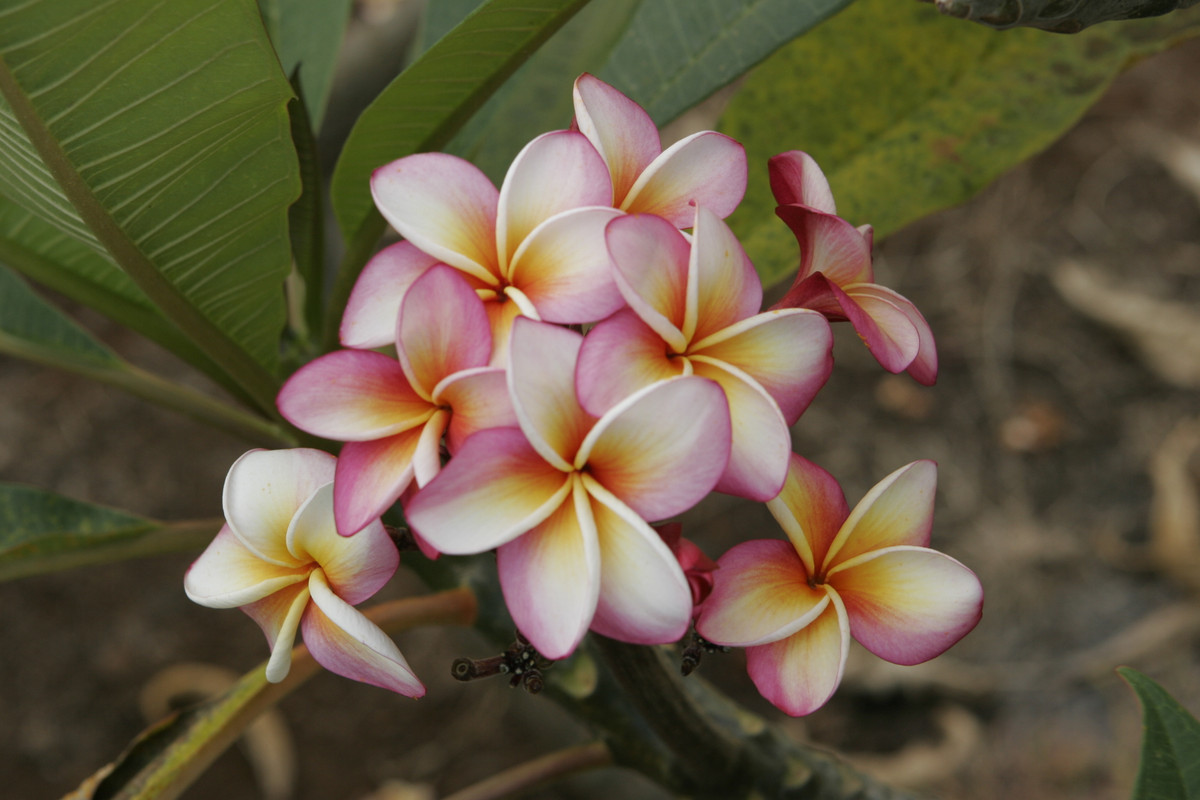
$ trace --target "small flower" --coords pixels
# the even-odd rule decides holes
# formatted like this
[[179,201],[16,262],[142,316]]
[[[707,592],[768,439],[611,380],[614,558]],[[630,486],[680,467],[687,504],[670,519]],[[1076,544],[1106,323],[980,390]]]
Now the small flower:
[[813,159],[801,151],[791,151],[771,158],[769,167],[772,190],[779,205],[775,213],[789,226],[800,245],[801,269],[787,294],[774,308],[812,308],[825,314],[831,321],[849,320],[879,363],[892,373],[907,371],[918,382],[928,386],[936,382],[937,360],[935,343],[929,325],[912,302],[897,293],[874,282],[871,252],[873,237],[871,226],[856,228],[836,214],[836,207],[827,180]]
[[698,633],[713,643],[747,648],[747,671],[762,695],[790,715],[806,715],[826,703],[841,681],[851,636],[868,650],[895,664],[912,665],[938,656],[973,629],[982,614],[982,587],[973,572],[952,558],[929,548],[937,467],[931,461],[918,461],[899,469],[878,483],[851,512],[839,486],[828,472],[793,453],[786,487],[768,506],[790,540],[754,540],[737,545],[719,558],[713,589],[696,624]]
[[334,457],[317,450],[295,449],[278,451],[253,450],[243,455],[230,469],[224,487],[223,502],[227,523],[185,576],[185,592],[195,603],[216,608],[239,607],[260,625],[272,651],[266,670],[267,681],[280,682],[290,671],[293,642],[298,627],[313,658],[331,672],[415,698],[426,692],[391,638],[353,607],[372,596],[392,577],[400,560],[396,549],[378,519],[350,539],[339,536],[334,525],[332,489]]

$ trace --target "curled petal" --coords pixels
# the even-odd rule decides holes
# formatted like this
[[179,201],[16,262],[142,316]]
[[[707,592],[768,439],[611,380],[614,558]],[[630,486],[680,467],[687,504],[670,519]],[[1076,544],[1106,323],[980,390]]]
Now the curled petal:
[[684,332],[690,340],[696,341],[756,314],[762,303],[761,281],[740,243],[726,224],[706,207],[697,207],[689,267],[689,294],[695,290],[695,300],[689,297],[689,316],[695,319],[685,323]]
[[786,639],[747,649],[747,671],[760,693],[769,701],[789,715],[802,716],[817,710],[833,695],[841,681],[849,648],[849,627],[842,604],[835,593],[831,593],[829,605],[821,615],[809,625]]
[[844,286],[854,283],[869,283],[874,281],[870,246],[863,234],[842,218],[798,205],[783,205],[776,208],[776,214],[790,227],[798,242],[801,253],[801,265],[796,281],[799,282],[819,271],[837,285]]
[[338,460],[334,488],[334,513],[339,533],[344,536],[350,536],[381,515],[393,504],[411,483],[414,475],[413,460],[420,442],[424,428],[419,427],[388,437],[367,442],[350,442],[343,446]]
[[772,157],[768,163],[771,189],[778,205],[798,204],[829,214],[836,214],[836,205],[827,180],[814,159],[803,151],[793,150]]
[[741,144],[725,135],[710,131],[704,131],[684,138],[668,148],[645,169],[631,188],[620,208],[629,213],[648,213],[663,217],[676,227],[687,227],[693,223],[693,206],[704,206],[721,218],[727,217],[744,197],[747,181],[747,163],[744,149]]
[[652,215],[635,215],[616,218],[607,225],[606,240],[617,286],[625,300],[643,321],[657,332],[677,354],[685,351],[688,341],[683,332],[686,312],[688,275],[691,247],[686,238],[667,221]]
[[286,548],[286,533],[294,515],[317,489],[333,480],[336,461],[333,456],[318,450],[299,448],[287,450],[252,450],[243,455],[232,465],[225,481],[223,493],[223,507],[228,526],[242,543],[264,561],[284,567],[302,566]]
[[486,366],[491,356],[492,348],[491,326],[483,302],[458,271],[440,264],[430,269],[412,284],[401,310],[397,336],[397,357],[412,387],[425,398],[431,398],[435,386],[446,377],[465,369]]
[[437,263],[437,259],[419,250],[411,242],[403,241],[385,248],[378,253],[364,266],[350,294],[340,327],[340,341],[345,348],[370,349],[394,344],[401,303],[408,287],[430,267]]
[[592,426],[593,420],[577,402],[574,378],[577,360],[583,337],[574,331],[520,317],[514,323],[511,338],[508,385],[517,418],[531,445],[547,462],[564,471],[569,471],[582,441]]
[[921,343],[920,333],[908,315],[894,304],[885,294],[868,291],[858,292],[859,288],[865,288],[874,284],[850,287],[856,292],[855,296],[850,295],[837,286],[830,286],[846,316],[878,362],[890,372],[896,373],[906,370],[919,355]]
[[928,547],[931,531],[937,475],[936,463],[929,460],[920,460],[907,465],[888,475],[868,492],[849,515],[829,548],[825,566],[829,569],[869,551],[901,545]]
[[[938,363],[935,342],[929,324],[912,302],[895,292],[877,284],[860,284],[849,288],[846,293],[870,314],[880,328],[894,318],[894,313],[899,312],[918,334],[918,346],[916,354],[904,369],[916,380],[923,385],[930,386],[936,382]],[[905,327],[893,322],[893,327],[906,331]]]
[[185,592],[192,601],[211,608],[234,608],[258,601],[291,585],[305,581],[310,570],[310,566],[285,567],[265,561],[243,544],[226,524],[201,555],[189,568],[184,581]]
[[600,583],[601,564],[595,524],[586,493],[577,479],[571,479],[572,491],[549,517],[520,537],[500,547],[497,554],[497,566],[506,604],[517,626],[539,652],[548,658],[562,658],[572,653],[585,633],[595,612]]
[[974,573],[955,559],[924,547],[898,546],[867,553],[830,571],[829,580],[844,601],[853,637],[875,654],[891,662],[904,665],[921,663],[942,653],[973,629],[981,617],[983,600],[982,586]]
[[258,623],[267,638],[271,653],[266,668],[266,677],[269,682],[276,683],[284,679],[290,670],[292,652],[296,632],[304,612],[310,601],[309,580],[275,593],[259,601],[242,607],[243,611]]
[[650,117],[641,107],[613,87],[589,74],[585,73],[576,80],[574,87],[575,122],[579,129],[593,144],[607,163],[613,182],[614,205],[620,206],[636,179],[661,151],[661,145],[657,129]]
[[493,367],[507,367],[512,327],[516,318],[523,315],[523,311],[519,305],[511,300],[506,293],[502,295],[494,295],[489,299],[485,299],[485,309],[488,315],[492,334],[493,350],[489,365]]
[[666,351],[666,345],[658,333],[647,325],[631,309],[623,309],[594,326],[585,337],[579,355],[575,376],[579,402],[588,413],[599,416],[635,392],[658,381],[690,373],[691,367],[687,358],[670,358]]
[[405,238],[422,251],[493,286],[498,284],[500,275],[495,244],[496,215],[499,193],[483,172],[469,162],[455,156],[439,153],[421,153],[402,158],[376,170],[371,179],[372,196],[383,217]]
[[302,630],[305,643],[314,659],[329,671],[347,678],[390,690],[409,697],[422,697],[425,689],[395,644],[382,630],[331,590],[320,570],[314,572],[310,582],[312,601],[303,617]]
[[518,423],[508,390],[505,370],[491,366],[463,371],[450,376],[435,388],[434,397],[437,404],[449,406],[451,414],[446,436],[448,449],[451,454],[456,453],[466,439],[476,431],[498,427],[517,427]]
[[753,540],[736,545],[718,559],[718,568],[713,574],[713,588],[697,621],[697,631],[705,638],[717,644],[733,646],[754,646],[784,639],[809,624],[821,614],[829,602],[827,592],[809,585],[809,574],[788,542],[777,540]]
[[792,454],[784,487],[777,497],[767,503],[768,508],[789,538],[810,574],[816,574],[819,569],[824,567],[829,548],[849,513],[849,508],[840,485],[826,470],[796,454]]

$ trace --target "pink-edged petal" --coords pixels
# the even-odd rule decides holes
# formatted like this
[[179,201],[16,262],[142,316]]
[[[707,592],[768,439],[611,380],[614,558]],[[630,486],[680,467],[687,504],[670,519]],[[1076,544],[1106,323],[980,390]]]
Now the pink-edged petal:
[[512,258],[523,241],[540,224],[561,212],[586,206],[610,206],[612,202],[612,185],[608,169],[602,157],[583,134],[573,131],[554,131],[537,137],[524,147],[514,160],[507,173],[500,192],[496,234],[497,250],[501,255],[502,273],[508,277]]
[[801,252],[801,265],[797,282],[819,271],[839,286],[873,282],[873,272],[870,247],[862,233],[842,218],[798,205],[783,205],[776,208],[776,213],[789,227],[797,239]]
[[[917,352],[905,369],[913,378],[923,385],[931,386],[936,383],[938,363],[935,342],[929,324],[912,302],[892,290],[876,284],[859,284],[848,288],[845,293],[861,305],[882,328],[899,311],[916,332],[918,337]],[[907,336],[907,329],[893,322],[893,327],[903,330]]]
[[500,194],[485,174],[471,163],[455,156],[439,153],[421,153],[402,158],[376,170],[371,179],[371,192],[380,213],[402,236],[422,251],[491,285],[496,285],[500,276],[495,243],[496,213]]
[[393,641],[375,624],[333,592],[320,571],[315,571],[310,581],[312,601],[302,619],[302,630],[304,641],[314,659],[329,671],[347,678],[393,691],[408,697],[422,697],[425,689]]
[[611,86],[586,72],[576,80],[573,93],[576,126],[593,144],[607,163],[612,176],[614,204],[619,206],[640,174],[662,150],[657,129],[650,117],[639,105]]
[[334,489],[334,511],[338,533],[349,537],[383,514],[399,497],[412,481],[414,474],[413,460],[424,430],[423,426],[388,437],[367,442],[350,442],[343,446],[338,459]]
[[776,309],[748,318],[693,344],[690,355],[719,360],[745,372],[763,387],[777,403],[788,424],[794,424],[826,381],[833,368],[832,348],[833,338],[828,322],[817,312],[800,309]]
[[276,683],[284,679],[290,670],[292,652],[296,632],[310,599],[309,582],[305,582],[277,592],[257,602],[242,607],[243,611],[259,625],[267,639],[271,652],[265,671],[265,677],[269,682]]
[[872,488],[850,513],[829,548],[825,566],[829,569],[869,551],[901,545],[928,547],[931,532],[937,476],[936,463],[929,460],[921,460],[909,464],[891,473]]
[[806,627],[784,640],[747,649],[747,671],[759,692],[769,701],[789,715],[802,716],[817,710],[833,695],[841,681],[849,648],[849,629],[845,612],[836,594],[831,593],[829,605],[819,617]]
[[693,360],[694,374],[717,382],[722,388],[729,406],[732,436],[728,466],[715,487],[717,491],[761,502],[769,501],[778,494],[784,484],[791,451],[791,440],[788,425],[778,406],[765,389],[745,373],[723,362],[707,362],[698,357]]
[[398,362],[380,353],[362,350],[340,350],[321,356],[302,367],[284,384],[277,399],[277,405],[282,416],[297,427],[312,434],[341,441],[366,441],[401,432],[422,425],[434,410],[428,399],[414,391]]
[[569,324],[594,322],[607,316],[625,304],[624,299],[613,280],[605,240],[605,226],[621,212],[611,208],[580,208],[554,216],[532,231],[514,255],[510,270],[510,282],[522,292],[536,309],[538,317],[549,322]]
[[[887,297],[879,294],[864,292],[851,296],[835,285],[830,287],[845,314],[876,360],[887,370],[894,373],[902,372],[916,359],[920,349],[920,334],[908,316]],[[866,285],[857,285],[854,290]]]
[[744,149],[740,143],[722,134],[705,130],[684,138],[668,148],[643,171],[619,207],[630,213],[649,213],[663,217],[679,228],[690,226],[693,221],[693,206],[704,206],[721,218],[727,217],[744,197],[747,181],[747,163]]
[[447,376],[465,369],[486,366],[492,354],[491,326],[483,302],[458,271],[440,264],[430,269],[412,284],[402,306],[397,331],[397,357],[412,387],[424,397],[430,398],[435,386]]
[[258,601],[291,585],[306,581],[310,566],[286,567],[264,561],[237,538],[226,524],[205,550],[189,568],[184,579],[185,592],[192,601],[211,608],[234,608]]
[[374,595],[394,575],[399,563],[399,554],[380,521],[376,519],[351,537],[338,536],[333,517],[333,484],[328,484],[317,491],[295,516],[287,535],[288,548],[299,560],[315,562],[325,574],[336,593],[351,604],[357,604]]
[[778,540],[752,540],[736,545],[718,559],[718,568],[713,574],[713,588],[696,623],[698,632],[711,642],[731,646],[753,646],[783,639],[812,622],[829,603],[827,592],[823,588],[809,586],[809,574],[789,542]]
[[690,364],[686,358],[671,358],[666,351],[666,345],[658,333],[647,325],[631,309],[622,309],[593,327],[584,338],[576,369],[576,388],[581,406],[592,415],[599,416],[634,392],[661,380],[691,373]]
[[840,485],[827,471],[797,454],[791,454],[787,478],[780,494],[766,505],[789,538],[810,574],[815,574],[824,566],[829,548],[849,513],[849,507]]
[[411,242],[404,241],[386,247],[378,253],[364,266],[350,294],[340,327],[340,341],[345,348],[370,349],[394,344],[396,339],[396,327],[402,300],[409,286],[430,267],[438,263],[437,259],[417,249]]
[[527,533],[499,548],[497,555],[498,572],[507,607],[518,628],[541,654],[552,659],[562,658],[572,653],[585,633],[595,612],[600,583],[600,558],[596,537],[596,529],[587,495],[577,478],[572,478],[572,492],[551,515]]
[[852,635],[871,652],[891,662],[904,665],[921,663],[942,653],[973,629],[982,615],[983,589],[975,574],[955,559],[936,551],[921,547],[899,546],[868,553],[831,571],[828,579],[844,601]]
[[455,456],[427,486],[419,490],[404,510],[409,525],[440,551],[449,554],[471,554],[487,551],[506,543],[541,523],[562,504],[571,487],[571,477],[548,464],[532,447],[520,428],[495,428],[477,432],[466,440]]
[[605,413],[583,443],[576,458],[575,468],[589,472],[600,484],[646,520],[660,520],[685,511],[709,493],[725,471],[729,456],[731,432],[728,405],[719,384],[693,375],[666,380],[640,390]]
[[660,537],[640,516],[585,474],[580,477],[589,494],[599,542],[600,582],[599,598],[591,628],[602,635],[637,644],[661,644],[677,641],[685,634],[692,617],[693,608],[691,590],[678,561]]
[[821,273],[814,273],[805,278],[797,278],[784,297],[772,306],[770,310],[787,309],[810,309],[820,313],[831,322],[847,321],[837,296],[834,292],[835,284]]
[[762,303],[761,281],[740,243],[726,224],[706,207],[697,207],[689,267],[689,294],[695,286],[694,306],[689,297],[689,317],[684,326],[684,335],[694,342],[757,313]]
[[682,332],[686,313],[688,273],[691,247],[687,239],[670,223],[659,217],[644,214],[621,217],[613,220],[607,226],[606,239],[616,284],[628,305],[679,354],[687,348],[687,339]]
[[286,450],[252,450],[240,457],[230,468],[223,488],[223,509],[230,529],[245,546],[265,561],[285,567],[303,566],[286,549],[286,533],[293,516],[317,489],[333,480],[336,461],[332,455],[313,449],[298,448]]
[[520,317],[514,323],[510,343],[510,361],[508,371],[508,385],[517,418],[531,445],[547,462],[564,471],[570,471],[577,452],[594,421],[577,402],[574,377],[576,364],[583,337],[574,331]]
[[508,390],[505,369],[490,367],[484,367],[457,373],[447,378],[434,389],[435,402],[450,407],[451,413],[446,435],[447,447],[451,454],[456,453],[466,439],[476,431],[498,427],[517,427],[518,423]]
[[814,159],[802,151],[792,150],[773,157],[767,162],[771,188],[777,204],[782,205],[799,204],[829,214],[836,214],[836,206],[828,181]]

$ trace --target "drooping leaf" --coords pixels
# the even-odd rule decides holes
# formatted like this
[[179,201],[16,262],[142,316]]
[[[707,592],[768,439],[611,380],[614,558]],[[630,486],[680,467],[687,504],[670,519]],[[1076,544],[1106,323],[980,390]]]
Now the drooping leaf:
[[351,10],[352,0],[257,0],[261,13],[285,74],[290,76],[298,74],[303,99],[312,129],[319,131],[332,85],[335,67]]
[[265,406],[270,406],[277,383],[268,373],[275,368],[284,312],[281,286],[289,265],[286,210],[299,191],[295,155],[288,134],[286,103],[291,93],[254,6],[240,0],[128,0],[98,4],[90,0],[34,0],[0,9],[0,122],[5,146],[0,149],[0,194],[118,265],[164,313]]
[[1140,765],[1132,796],[1133,800],[1197,800],[1200,796],[1200,722],[1157,683],[1133,669],[1122,667],[1117,670],[1137,694],[1143,708],[1143,737]]
[[941,12],[950,16],[970,20],[1001,29],[1017,26],[1035,27],[1058,33],[1076,33],[1089,26],[1101,22],[1142,18],[1161,15],[1195,5],[1198,0],[1065,0],[1025,0],[1015,3],[1010,0],[925,0],[935,3]]
[[[1053,37],[1031,29],[996,32],[943,17],[926,5],[888,0],[860,0],[843,13],[777,53],[750,75],[722,118],[721,129],[746,144],[751,169],[747,197],[731,221],[766,283],[781,281],[798,265],[795,239],[773,213],[775,205],[767,180],[766,160],[776,153],[797,148],[811,154],[829,177],[840,214],[855,224],[872,223],[879,238],[931,212],[963,202],[1004,172],[1045,148],[1072,126],[1125,66],[1200,30],[1200,8],[1154,19],[1099,26],[1072,37]],[[937,59],[928,58],[927,42],[937,42]]]

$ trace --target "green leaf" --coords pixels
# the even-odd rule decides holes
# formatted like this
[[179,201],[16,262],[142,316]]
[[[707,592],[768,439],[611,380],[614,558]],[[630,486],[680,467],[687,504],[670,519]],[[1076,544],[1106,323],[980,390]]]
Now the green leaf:
[[83,362],[99,367],[118,367],[122,362],[117,356],[68,318],[38,296],[10,270],[0,267],[0,351],[12,352],[22,346],[30,350],[45,353],[66,363]]
[[302,97],[313,131],[319,130],[332,86],[337,59],[351,11],[352,0],[258,0],[261,13],[285,74],[291,76],[298,74]]
[[281,285],[289,266],[286,209],[298,192],[296,157],[289,138],[286,104],[291,93],[253,5],[245,0],[126,0],[98,4],[92,0],[34,0],[0,10],[0,124],[5,146],[0,149],[0,194],[119,266],[162,311],[267,408],[278,385],[272,377],[284,315]]
[[[1100,26],[1073,37],[1052,37],[1031,29],[999,33],[940,16],[927,6],[883,0],[859,0],[844,13],[782,50],[752,73],[728,108],[720,128],[746,145],[751,170],[747,197],[730,221],[768,285],[785,278],[798,264],[795,239],[773,213],[775,205],[767,182],[766,159],[780,152],[797,148],[812,154],[828,176],[841,215],[855,224],[873,223],[878,238],[936,210],[963,202],[1005,171],[1038,153],[1071,127],[1125,66],[1200,30],[1200,9],[1155,19]],[[937,41],[938,59],[928,58],[927,42]]]
[[1200,796],[1200,723],[1157,683],[1133,669],[1123,667],[1116,670],[1135,691],[1142,705],[1144,729],[1140,764],[1132,799],[1137,800],[1197,800]]
[[936,3],[941,12],[950,16],[975,21],[995,28],[1004,29],[1016,26],[1027,26],[1060,33],[1074,33],[1099,22],[1142,18],[1166,14],[1172,11],[1193,6],[1199,0],[1066,0],[1023,0],[1019,4],[1007,0],[928,0]]
[[179,550],[197,549],[213,537],[220,526],[220,521],[169,525],[101,506],[89,504],[23,485],[0,483],[0,581],[86,565]]

